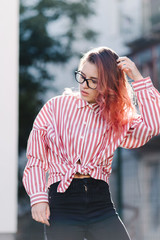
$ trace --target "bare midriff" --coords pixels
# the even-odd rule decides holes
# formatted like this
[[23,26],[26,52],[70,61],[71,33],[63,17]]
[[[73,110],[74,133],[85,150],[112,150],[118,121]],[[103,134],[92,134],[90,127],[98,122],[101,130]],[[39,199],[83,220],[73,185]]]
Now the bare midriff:
[[87,175],[81,174],[77,172],[74,177],[75,178],[90,178],[91,177],[88,173]]

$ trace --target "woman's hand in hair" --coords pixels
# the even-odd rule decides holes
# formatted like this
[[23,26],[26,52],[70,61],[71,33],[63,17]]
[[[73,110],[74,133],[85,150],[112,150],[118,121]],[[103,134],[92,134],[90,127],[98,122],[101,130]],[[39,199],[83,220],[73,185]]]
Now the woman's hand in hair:
[[143,77],[137,68],[134,62],[132,61],[127,57],[119,57],[117,60],[118,67],[127,74],[129,78],[133,79],[135,81],[143,79]]
[[40,222],[49,226],[50,226],[48,219],[49,219],[50,213],[49,204],[45,202],[41,202],[39,203],[38,203],[32,206],[31,212],[32,214],[32,218],[36,221]]

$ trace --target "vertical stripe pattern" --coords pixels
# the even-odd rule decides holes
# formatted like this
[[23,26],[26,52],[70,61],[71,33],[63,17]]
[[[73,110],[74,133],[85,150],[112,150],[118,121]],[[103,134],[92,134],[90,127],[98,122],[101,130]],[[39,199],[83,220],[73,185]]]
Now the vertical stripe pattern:
[[[34,122],[33,127],[28,140],[27,151],[27,155],[28,161],[24,171],[23,182],[25,188],[31,200],[31,205],[40,202],[48,202],[47,189],[52,183],[59,181],[58,192],[65,192],[69,186],[76,172],[83,174],[90,174],[93,178],[103,180],[107,182],[111,173],[111,166],[114,152],[118,146],[126,148],[136,148],[142,146],[154,136],[160,134],[160,94],[153,86],[149,77],[133,83],[133,87],[137,96],[141,113],[131,124],[126,124],[119,139],[116,138],[111,126],[101,118],[99,111],[99,106],[96,104],[90,104],[78,97],[72,96],[60,96],[53,98],[46,103],[37,116]],[[46,172],[49,172],[48,183],[46,186]],[[79,159],[81,164],[78,163]]]

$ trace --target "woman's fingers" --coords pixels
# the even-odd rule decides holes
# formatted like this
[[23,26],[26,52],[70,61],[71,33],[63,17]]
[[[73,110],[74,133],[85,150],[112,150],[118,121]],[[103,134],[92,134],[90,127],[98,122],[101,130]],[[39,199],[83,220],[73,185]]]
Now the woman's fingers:
[[31,213],[32,211],[32,218],[36,221],[40,222],[49,226],[50,225],[48,220],[50,215],[50,212],[48,203],[39,203],[32,206],[32,208]]
[[122,62],[126,61],[127,62],[134,63],[132,60],[125,56],[123,57],[119,57],[117,60],[117,62]]
[[117,64],[120,69],[125,72],[128,76],[129,77],[134,80],[136,81],[137,80],[143,79],[143,78],[136,66],[134,62],[132,61],[127,57],[119,57],[117,60]]
[[38,214],[37,216],[36,212],[32,212],[32,218],[36,221],[38,221]]
[[40,213],[41,215],[40,214],[41,220],[41,222],[49,226],[50,225],[47,217],[46,210],[44,213],[44,211]]
[[130,69],[135,67],[134,61],[133,63],[129,58],[125,57],[120,57],[119,59],[118,57],[117,64],[122,70],[126,68],[130,68]]
[[45,212],[36,212],[38,213],[34,213],[33,212],[32,217],[35,221],[40,222],[49,226],[50,224],[49,225],[48,217],[47,217]]

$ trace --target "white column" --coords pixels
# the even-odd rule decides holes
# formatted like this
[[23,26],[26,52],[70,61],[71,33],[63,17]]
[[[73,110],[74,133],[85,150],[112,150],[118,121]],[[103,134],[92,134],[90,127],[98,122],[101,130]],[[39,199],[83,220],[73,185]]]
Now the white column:
[[18,42],[19,0],[1,0],[0,9],[0,233],[15,233],[17,230],[17,187],[18,183],[17,178],[18,154],[18,96],[18,57],[19,51],[18,46]]

